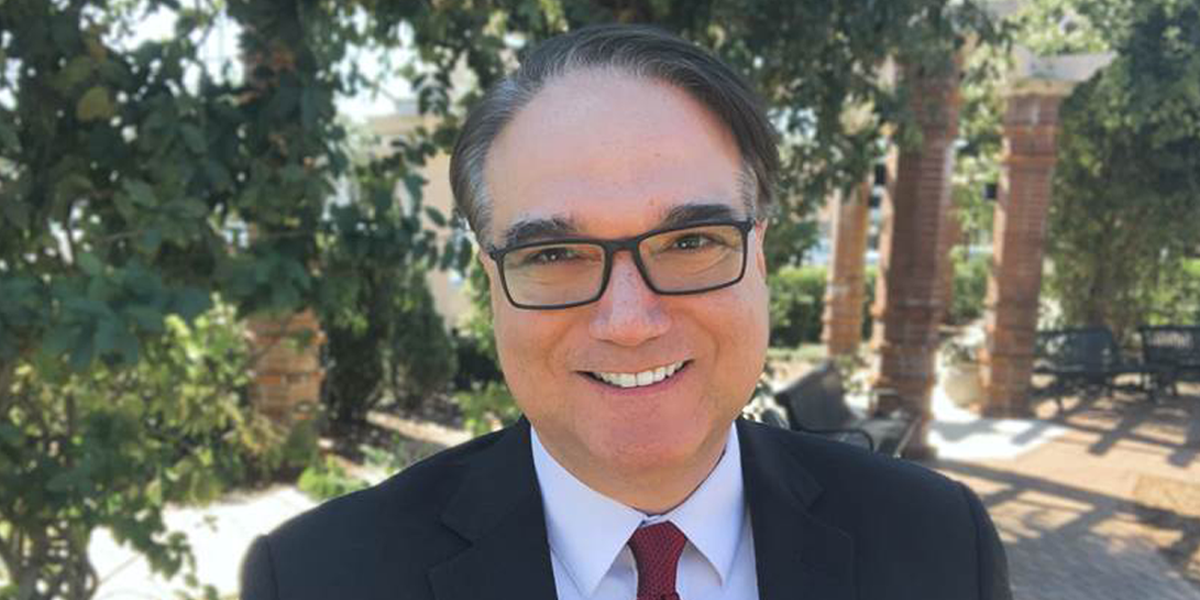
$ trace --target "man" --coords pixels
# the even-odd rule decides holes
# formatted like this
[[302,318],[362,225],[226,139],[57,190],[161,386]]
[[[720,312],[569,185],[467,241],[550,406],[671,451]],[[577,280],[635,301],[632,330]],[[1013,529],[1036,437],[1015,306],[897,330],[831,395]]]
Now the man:
[[491,287],[497,345],[505,377],[525,417],[516,425],[423,461],[377,487],[326,503],[254,542],[243,568],[243,599],[650,599],[1009,599],[1004,550],[982,505],[968,489],[920,467],[805,435],[736,420],[763,367],[768,333],[766,270],[762,245],[778,162],[770,125],[747,85],[725,66],[692,45],[648,27],[608,26],[581,30],[547,41],[526,58],[520,70],[490,91],[465,124],[450,166],[456,201],[477,235]]

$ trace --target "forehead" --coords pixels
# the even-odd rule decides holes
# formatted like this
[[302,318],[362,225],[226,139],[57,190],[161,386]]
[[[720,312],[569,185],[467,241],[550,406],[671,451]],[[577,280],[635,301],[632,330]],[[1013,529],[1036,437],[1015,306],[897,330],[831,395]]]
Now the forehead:
[[530,219],[562,219],[577,224],[580,232],[592,235],[631,235],[655,226],[676,206],[687,203],[728,203],[742,212],[739,181],[741,162],[737,145],[727,127],[689,94],[669,84],[608,70],[574,71],[551,81],[513,119],[495,141],[489,153],[484,175],[490,201],[493,243],[499,241],[511,224]]

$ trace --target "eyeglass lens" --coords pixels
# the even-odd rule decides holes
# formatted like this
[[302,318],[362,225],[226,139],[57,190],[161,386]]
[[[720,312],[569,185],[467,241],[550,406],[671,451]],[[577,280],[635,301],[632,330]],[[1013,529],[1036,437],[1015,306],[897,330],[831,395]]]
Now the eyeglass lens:
[[[660,233],[643,239],[637,247],[650,288],[661,293],[685,293],[720,287],[737,279],[742,273],[744,248],[743,233],[736,225],[709,225]],[[604,281],[606,255],[604,247],[597,243],[549,243],[512,250],[504,255],[502,267],[508,292],[515,303],[528,306],[552,306],[590,301],[601,294]]]

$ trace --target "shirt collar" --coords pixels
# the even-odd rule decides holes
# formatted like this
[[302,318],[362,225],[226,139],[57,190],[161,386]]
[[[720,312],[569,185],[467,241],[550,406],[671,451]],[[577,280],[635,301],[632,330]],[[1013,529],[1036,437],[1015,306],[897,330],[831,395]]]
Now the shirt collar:
[[602,495],[574,477],[545,450],[535,430],[531,428],[531,442],[535,469],[541,490],[546,519],[548,542],[582,593],[591,597],[634,531],[641,525],[670,520],[686,534],[689,541],[710,564],[724,584],[732,568],[744,521],[745,510],[740,451],[736,427],[731,426],[724,451],[715,468],[684,503],[664,515],[650,516]]
[[688,539],[713,567],[724,585],[733,566],[744,523],[745,507],[740,451],[736,427],[731,427],[724,452],[715,468],[686,501],[668,513],[661,516],[661,520],[670,520],[687,535]]

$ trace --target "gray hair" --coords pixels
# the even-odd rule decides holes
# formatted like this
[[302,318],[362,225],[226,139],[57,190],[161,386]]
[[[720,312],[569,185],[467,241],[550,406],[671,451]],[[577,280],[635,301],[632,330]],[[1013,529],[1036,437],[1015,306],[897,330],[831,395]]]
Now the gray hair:
[[730,131],[738,145],[743,162],[741,186],[748,210],[761,220],[774,201],[779,162],[775,131],[767,118],[760,99],[745,80],[717,58],[689,42],[661,30],[643,25],[603,25],[587,27],[549,39],[535,48],[522,61],[519,68],[489,89],[465,121],[451,156],[450,177],[456,207],[482,242],[489,233],[491,210],[484,179],[485,164],[490,148],[503,129],[549,82],[568,73],[588,69],[607,69],[674,85],[708,108]]

